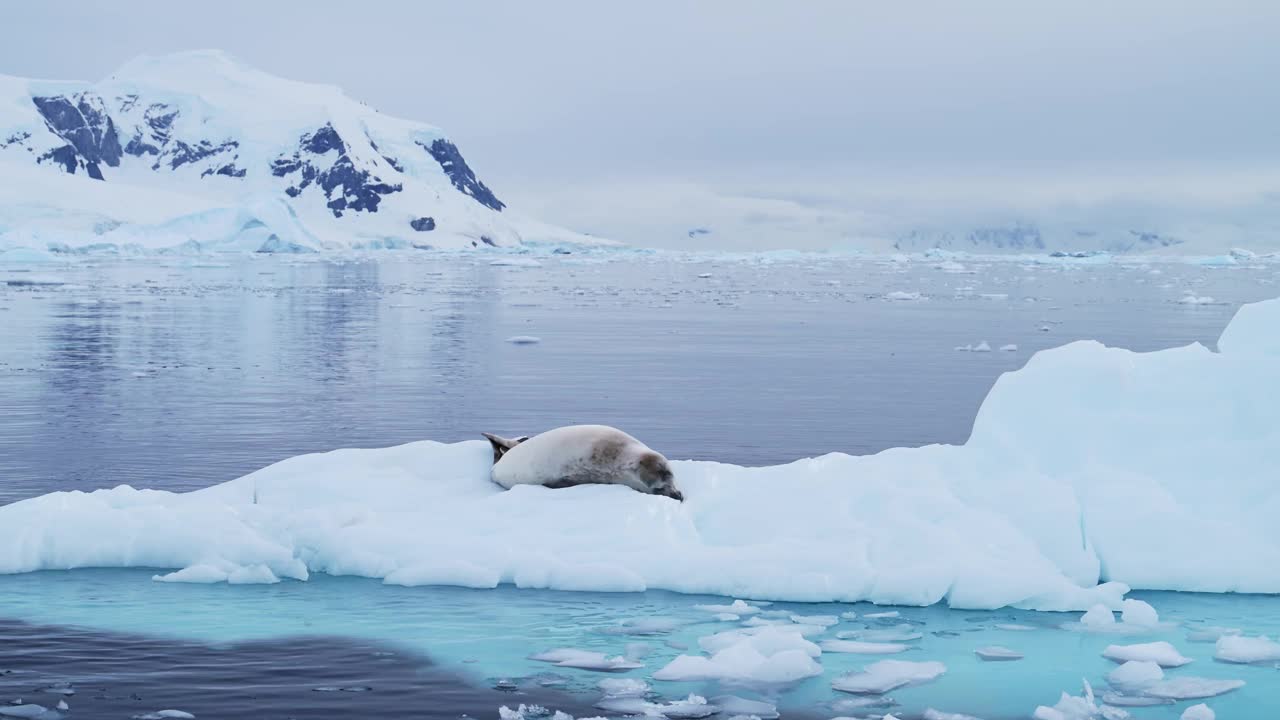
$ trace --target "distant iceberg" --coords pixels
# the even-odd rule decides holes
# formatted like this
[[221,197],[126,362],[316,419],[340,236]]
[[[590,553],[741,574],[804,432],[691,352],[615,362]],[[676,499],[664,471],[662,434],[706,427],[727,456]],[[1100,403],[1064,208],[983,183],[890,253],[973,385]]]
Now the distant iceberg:
[[1119,609],[1128,588],[1280,593],[1280,542],[1275,471],[1280,461],[1280,299],[1243,307],[1223,333],[1217,353],[1198,345],[1142,354],[1083,341],[1036,354],[1023,369],[1003,375],[984,402],[966,445],[891,450],[860,458],[837,453],[768,468],[688,461],[673,463],[686,503],[609,486],[502,491],[487,480],[492,454],[483,441],[448,444],[426,441],[382,449],[350,449],[294,457],[230,482],[186,494],[117,487],[90,493],[60,492],[0,507],[0,573],[94,567],[159,567],[164,580],[255,582],[306,578],[313,572],[383,578],[398,584],[498,585],[600,591],[669,590],[761,599],[927,605],[941,601],[960,608],[1026,607],[1045,610]]

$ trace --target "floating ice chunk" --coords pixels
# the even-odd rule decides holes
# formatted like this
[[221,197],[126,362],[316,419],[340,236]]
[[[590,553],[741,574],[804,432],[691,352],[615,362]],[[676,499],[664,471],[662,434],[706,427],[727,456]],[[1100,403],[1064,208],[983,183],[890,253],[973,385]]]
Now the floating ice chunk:
[[1265,636],[1252,637],[1236,636],[1224,636],[1217,640],[1214,658],[1221,661],[1242,664],[1280,661],[1280,643],[1273,641]]
[[993,626],[1000,630],[1021,632],[1034,631],[1039,629],[1033,626],[1015,623],[998,623]]
[[902,643],[921,639],[923,634],[910,625],[903,624],[891,628],[871,629],[838,632],[836,636],[840,639],[850,639],[871,642]]
[[762,614],[751,617],[741,623],[746,627],[754,627],[777,626],[793,625],[789,619],[772,618],[766,617]]
[[1006,344],[999,347],[1000,351],[1007,352],[1017,352],[1019,348],[1017,344]]
[[871,619],[892,618],[896,618],[900,616],[900,611],[884,611],[882,612],[878,612],[865,614],[863,618]]
[[917,301],[923,299],[923,295],[919,292],[892,291],[884,295],[885,300],[898,301]]
[[594,704],[595,708],[617,715],[635,715],[655,717],[661,716],[659,710],[660,704],[651,702],[641,697],[606,697],[599,700]]
[[1038,706],[1032,717],[1036,720],[1123,720],[1130,717],[1128,712],[1104,704],[1100,705],[1096,702],[1092,687],[1085,680],[1082,696],[1071,696],[1064,692],[1054,707]]
[[753,700],[732,695],[723,695],[710,698],[710,703],[718,707],[723,715],[732,716],[748,716],[757,718],[761,720],[774,720],[780,716],[775,705],[759,700]]
[[819,645],[824,652],[873,655],[880,654],[894,654],[906,651],[910,646],[898,643],[881,643],[850,640],[837,640],[825,640]]
[[60,699],[55,707],[56,710],[64,712],[69,710],[70,708],[69,704],[67,703],[65,699]]
[[1212,297],[1206,296],[1197,296],[1189,292],[1178,301],[1179,304],[1192,305],[1207,305],[1216,304],[1217,301]]
[[949,273],[962,273],[966,272],[966,267],[962,264],[951,260],[947,260],[935,266],[935,268]]
[[789,683],[821,674],[823,668],[804,650],[784,650],[771,655],[766,655],[747,642],[741,642],[714,653],[711,657],[683,655],[676,657],[669,664],[653,674],[655,680],[680,681],[721,680],[766,683]]
[[1216,716],[1213,710],[1205,704],[1202,703],[1186,708],[1180,717],[1180,720],[1215,720]]
[[604,672],[620,672],[642,667],[642,665],[621,656],[610,657],[603,653],[570,648],[560,648],[532,655],[530,659],[554,664],[559,667],[563,667]]
[[1008,293],[983,293],[978,296],[980,297],[989,300],[1003,301],[1008,299]]
[[1121,621],[1126,624],[1152,628],[1156,627],[1159,623],[1158,613],[1151,605],[1143,601],[1135,599],[1125,599],[1122,603],[1122,616]]
[[793,650],[802,652],[811,657],[818,657],[822,654],[819,646],[804,638],[802,634],[790,626],[767,626],[757,629],[741,629],[731,630],[700,638],[697,643],[705,651],[713,653],[735,646],[745,644],[765,655],[771,655],[784,651]]
[[51,712],[46,707],[36,704],[21,704],[17,705],[0,706],[0,716],[19,718],[38,718]]
[[720,613],[715,615],[715,619],[724,622],[734,622],[740,620],[741,616],[736,614],[730,613]]
[[1116,621],[1113,612],[1104,605],[1098,604],[1090,608],[1082,617],[1080,621],[1081,624],[1092,628],[1114,625]]
[[1215,626],[1208,626],[1195,629],[1188,631],[1187,640],[1194,643],[1216,643],[1221,637],[1240,635],[1242,631],[1237,628],[1231,628]]
[[928,661],[921,662],[894,660],[883,660],[864,667],[861,672],[846,674],[836,679],[832,684],[833,689],[845,692],[861,694],[882,694],[901,687],[922,684],[936,679],[946,672],[946,667],[942,662]]
[[1155,662],[1163,668],[1179,667],[1189,663],[1193,660],[1182,655],[1170,643],[1163,641],[1126,645],[1109,645],[1102,653],[1103,657],[1119,662],[1136,661],[1146,661]]
[[506,338],[505,342],[518,345],[524,345],[537,344],[541,343],[541,338],[535,336],[521,335]]
[[706,273],[701,273],[696,276],[700,279],[707,279],[712,277],[713,275],[714,274],[708,272]]
[[1202,699],[1224,694],[1244,686],[1245,682],[1241,680],[1225,679],[1214,679],[1198,677],[1178,677],[1161,681],[1146,688],[1144,694],[1151,697],[1175,700]]
[[542,263],[536,260],[529,258],[522,258],[516,257],[514,258],[501,258],[493,260],[488,264],[491,266],[520,267],[541,267]]
[[740,599],[735,599],[730,605],[716,604],[702,604],[694,605],[695,609],[701,610],[714,613],[728,613],[740,615],[740,616],[754,614],[761,612],[761,608],[747,603]]
[[1014,661],[1023,659],[1024,655],[1018,652],[1002,646],[988,646],[975,650],[975,654],[981,659],[985,661]]
[[624,653],[624,657],[629,660],[638,661],[651,654],[653,650],[652,646],[647,643],[639,642],[626,643]]
[[717,706],[708,702],[705,698],[691,693],[686,699],[673,701],[659,707],[659,712],[666,717],[676,719],[694,719],[707,717],[718,713],[722,710]]
[[1163,679],[1165,675],[1159,664],[1149,661],[1140,661],[1132,660],[1124,663],[1110,672],[1107,676],[1107,682],[1113,687],[1122,692],[1129,693],[1134,693]]
[[194,720],[195,715],[181,710],[171,709],[166,709],[133,716],[133,720]]
[[643,697],[651,690],[649,684],[642,680],[633,678],[610,678],[601,680],[596,686],[608,697]]
[[858,613],[855,611],[845,611],[840,614],[840,617],[845,620],[853,620],[858,618]]
[[834,615],[794,615],[789,615],[789,619],[796,624],[807,625],[831,626],[839,623],[839,618]]
[[922,715],[922,720],[980,720],[979,718],[966,714],[942,712],[931,708],[927,708]]
[[[520,704],[515,711],[504,705],[498,709],[499,720],[532,720],[553,715],[550,711],[544,707],[536,704]],[[551,720],[574,720],[568,714],[557,711]]]
[[974,352],[991,352],[992,349],[989,343],[985,339],[973,347],[972,350]]
[[848,698],[839,698],[831,702],[829,706],[833,711],[843,714],[859,713],[870,708],[884,708],[893,707],[898,704],[891,696],[868,696]]

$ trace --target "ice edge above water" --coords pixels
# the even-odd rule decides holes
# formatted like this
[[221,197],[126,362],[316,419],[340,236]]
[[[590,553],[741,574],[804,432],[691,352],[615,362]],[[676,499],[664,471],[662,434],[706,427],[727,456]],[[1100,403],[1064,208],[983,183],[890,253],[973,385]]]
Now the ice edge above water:
[[1273,481],[1280,449],[1280,299],[1243,307],[1223,333],[1216,353],[1198,345],[1142,354],[1083,341],[1039,353],[1023,369],[1002,376],[984,402],[966,445],[892,449],[872,456],[832,454],[779,466],[751,468],[687,460],[673,463],[686,503],[606,486],[502,491],[488,481],[491,452],[483,441],[447,444],[425,441],[383,449],[350,449],[295,457],[221,485],[183,494],[120,487],[91,493],[59,492],[0,507],[0,573],[93,567],[177,568],[156,578],[169,581],[255,583],[307,578],[310,572],[368,576],[403,585],[514,586],[595,591],[667,590],[792,601],[845,601],[983,608],[1011,605],[1043,610],[1081,610],[1100,603],[1117,610],[1127,588],[1280,593],[1280,538],[1272,527],[1280,505]]

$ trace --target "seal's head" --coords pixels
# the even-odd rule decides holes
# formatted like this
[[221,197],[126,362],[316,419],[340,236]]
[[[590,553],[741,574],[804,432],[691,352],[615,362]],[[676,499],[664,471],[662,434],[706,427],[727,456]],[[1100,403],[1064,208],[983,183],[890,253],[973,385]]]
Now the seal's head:
[[493,450],[493,460],[495,464],[503,457],[506,452],[523,442],[529,439],[529,436],[524,436],[513,439],[509,439],[488,433],[481,433],[485,438],[489,440]]
[[666,459],[657,453],[653,452],[647,452],[640,457],[637,463],[638,474],[650,494],[667,496],[683,503],[684,495],[675,487],[674,476]]

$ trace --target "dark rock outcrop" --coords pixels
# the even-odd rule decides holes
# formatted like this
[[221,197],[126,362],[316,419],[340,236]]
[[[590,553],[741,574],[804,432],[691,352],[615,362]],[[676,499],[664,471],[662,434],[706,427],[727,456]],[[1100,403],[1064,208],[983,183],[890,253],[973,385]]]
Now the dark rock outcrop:
[[484,183],[478,180],[474,173],[453,143],[441,138],[433,141],[430,146],[420,141],[414,141],[426,150],[439,164],[455,188],[474,199],[481,204],[496,211],[501,211],[505,206]]

